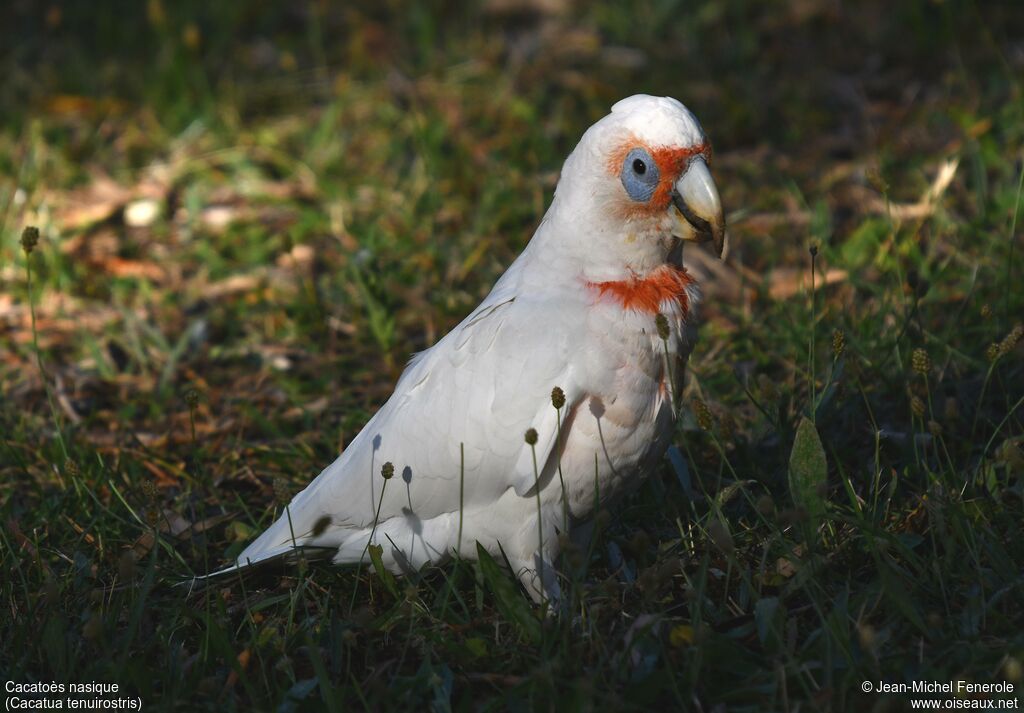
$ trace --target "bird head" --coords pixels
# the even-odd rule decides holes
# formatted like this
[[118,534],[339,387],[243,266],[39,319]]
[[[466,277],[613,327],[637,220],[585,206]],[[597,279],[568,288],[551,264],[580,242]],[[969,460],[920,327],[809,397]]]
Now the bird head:
[[590,127],[564,164],[549,217],[576,257],[591,264],[599,272],[613,270],[615,265],[642,272],[679,258],[681,241],[711,242],[720,256],[725,238],[725,222],[718,192],[709,170],[710,146],[698,121],[686,107],[673,98],[636,95],[617,102],[609,114]]

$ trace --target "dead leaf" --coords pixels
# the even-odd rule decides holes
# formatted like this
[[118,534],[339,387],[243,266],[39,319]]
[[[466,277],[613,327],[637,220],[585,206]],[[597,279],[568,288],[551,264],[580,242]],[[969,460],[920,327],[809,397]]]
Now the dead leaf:
[[[94,98],[77,95],[57,94],[46,99],[43,105],[44,112],[52,115],[73,117],[123,113],[127,106],[124,102],[111,98]],[[57,7],[53,6],[51,11]]]
[[155,536],[152,530],[147,529],[139,536],[131,546],[130,551],[134,554],[136,561],[140,560],[144,556],[149,553],[155,543]]
[[311,246],[303,244],[293,245],[291,250],[278,256],[275,263],[282,269],[293,269],[297,267],[304,270],[309,268],[313,261],[314,255],[314,251]]
[[312,415],[316,415],[323,412],[327,407],[329,402],[327,396],[322,396],[302,406],[295,406],[284,412],[283,418],[290,420],[300,418],[307,414]]
[[[239,671],[245,671],[251,658],[251,653],[250,649],[246,648],[239,653],[236,659]],[[237,682],[239,677],[236,669],[233,668],[229,673],[225,682],[222,694],[231,689]]]
[[80,230],[110,218],[131,198],[131,192],[105,175],[98,174],[84,188],[65,194],[54,201],[58,205],[54,215],[55,221],[62,231]]
[[[811,283],[810,271],[805,268],[780,268],[773,271],[769,277],[769,295],[776,300],[784,300],[802,292],[810,292]],[[830,268],[823,274],[817,273],[815,279],[815,288],[817,289],[847,281],[849,272],[840,269]]]
[[79,535],[81,535],[86,542],[91,545],[96,546],[96,542],[95,538],[69,516],[65,514],[63,517]]
[[202,291],[202,298],[212,300],[227,297],[254,290],[265,281],[265,271],[255,271],[254,273],[235,275],[205,286]]
[[147,279],[154,282],[163,282],[166,276],[164,270],[156,263],[112,257],[100,263],[101,267],[110,274],[118,277]]
[[931,216],[935,211],[943,195],[948,188],[955,176],[959,162],[959,158],[954,158],[941,164],[932,183],[919,200],[914,203],[887,203],[882,197],[874,196],[871,202],[871,207],[877,212],[890,215],[894,220],[902,221],[911,220],[921,220]]
[[178,486],[180,482],[178,478],[170,474],[158,465],[150,460],[141,460],[142,466],[152,473],[155,479],[158,488]]

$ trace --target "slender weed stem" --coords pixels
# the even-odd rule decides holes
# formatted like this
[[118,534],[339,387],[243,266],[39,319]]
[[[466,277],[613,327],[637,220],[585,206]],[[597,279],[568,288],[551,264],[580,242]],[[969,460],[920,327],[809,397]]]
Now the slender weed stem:
[[1015,247],[1015,237],[1017,221],[1021,206],[1021,197],[1024,186],[1024,160],[1020,164],[1017,192],[1008,238],[1009,244],[1009,252],[1006,264],[1004,287],[1004,317],[1007,327],[1012,319],[1012,315],[1015,314],[1012,310],[1011,297],[1014,293],[1010,283],[1012,277]]
[[668,340],[670,333],[669,324],[667,318],[664,314],[659,313],[656,318],[656,328],[663,345],[663,366],[669,389],[669,401],[674,421],[678,419],[678,404],[676,403],[677,393],[673,369],[671,364]]
[[565,403],[565,396],[563,390],[559,387],[555,387],[552,391],[552,404],[556,411],[556,465],[562,493],[563,515],[563,532],[568,532],[569,522],[569,510],[568,497],[565,485],[561,460],[562,440],[562,429],[561,410]]
[[460,479],[459,502],[459,524],[457,546],[457,559],[461,560],[461,550],[463,531],[464,509],[464,479],[465,471],[464,448],[464,442],[460,442]]
[[537,511],[538,544],[537,569],[541,598],[546,600],[544,584],[544,549],[543,524],[539,476],[536,453],[536,446],[538,435],[535,429],[531,428],[526,432],[525,439],[531,450],[533,468],[535,479],[535,492]]
[[31,255],[38,241],[39,233],[37,228],[30,226],[24,229],[21,239],[21,243],[25,256],[26,275],[33,349],[44,390],[60,447],[65,460],[70,457],[63,435],[61,423],[54,401],[53,394],[46,374],[38,341],[38,334],[34,295],[32,281]]
[[816,260],[818,249],[816,245],[812,245],[809,250],[811,266],[811,325],[808,349],[808,367],[810,394],[810,416],[812,423],[816,423],[816,413],[817,409],[816,398],[815,362],[816,310]]
[[384,484],[381,489],[370,534],[364,547],[357,563],[355,582],[349,608],[349,616],[354,609],[358,587],[359,577],[361,573],[363,559],[366,555],[373,540],[378,524],[387,484],[393,475],[394,471],[394,465],[390,462],[385,462],[381,470],[381,475],[384,480]]

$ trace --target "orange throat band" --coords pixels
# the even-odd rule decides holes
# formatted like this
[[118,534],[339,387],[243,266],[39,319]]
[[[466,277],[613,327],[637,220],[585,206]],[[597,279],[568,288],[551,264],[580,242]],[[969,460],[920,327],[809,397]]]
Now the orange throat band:
[[663,265],[643,276],[633,273],[629,279],[603,282],[586,282],[587,286],[598,291],[600,297],[609,296],[616,300],[622,307],[654,315],[662,311],[663,302],[672,301],[677,303],[684,318],[688,315],[689,303],[686,287],[692,283],[693,279],[683,268],[670,265]]

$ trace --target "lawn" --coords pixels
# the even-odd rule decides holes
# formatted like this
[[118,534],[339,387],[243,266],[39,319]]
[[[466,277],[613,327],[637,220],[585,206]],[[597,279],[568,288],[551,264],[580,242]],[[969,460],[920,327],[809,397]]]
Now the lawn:
[[[900,711],[922,698],[952,706],[1019,705],[1024,679],[1024,126],[1024,6],[966,0],[883,2],[712,0],[572,4],[565,0],[487,0],[466,4],[148,1],[144,3],[9,3],[0,9],[0,582],[0,679],[18,684],[114,683],[120,689],[51,697],[140,701],[145,710],[489,710]],[[175,584],[235,556],[350,441],[390,393],[410,354],[431,345],[474,308],[527,242],[549,203],[561,164],[584,130],[622,97],[640,92],[675,96],[697,113],[714,148],[712,168],[730,224],[727,260],[688,248],[686,263],[705,291],[700,341],[690,361],[678,429],[668,457],[632,495],[596,513],[594,545],[563,557],[569,613],[545,616],[497,562],[458,562],[397,580],[372,568],[293,567],[188,593]],[[954,682],[953,693],[910,694],[897,684]],[[958,692],[957,680],[1013,690]]]

